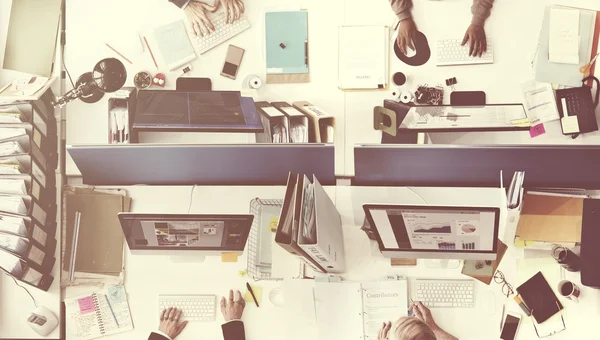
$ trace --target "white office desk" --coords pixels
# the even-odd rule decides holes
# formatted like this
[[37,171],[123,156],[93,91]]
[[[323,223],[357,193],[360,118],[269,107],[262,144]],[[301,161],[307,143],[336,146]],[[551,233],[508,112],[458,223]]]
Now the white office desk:
[[[343,174],[344,114],[344,96],[337,88],[337,28],[343,17],[343,0],[316,0],[290,1],[264,0],[258,1],[250,0],[245,3],[247,17],[253,27],[192,61],[192,71],[185,76],[211,78],[214,90],[240,90],[244,79],[249,75],[257,75],[265,81],[266,67],[264,52],[264,11],[280,9],[307,9],[309,13],[309,42],[310,84],[264,84],[262,88],[254,93],[255,100],[295,102],[300,101],[309,101],[335,116],[337,124],[335,143],[338,153],[335,173]],[[82,73],[91,71],[96,62],[104,58],[118,56],[104,45],[104,35],[100,26],[90,27],[90,23],[117,24],[122,31],[143,31],[148,27],[185,18],[184,13],[166,0],[107,0],[100,6],[93,0],[66,0],[67,12],[65,58],[67,67],[75,81]],[[108,140],[108,111],[107,102],[112,94],[107,94],[97,103],[90,105],[77,100],[66,106],[66,144],[105,144]],[[253,133],[141,133],[140,142],[151,143],[184,143],[193,144],[252,143],[256,140]],[[229,43],[246,49],[236,80],[231,80],[220,75]],[[133,75],[139,71],[158,72],[146,50],[142,55],[132,60],[133,65],[123,61],[128,73],[127,86],[133,86]],[[165,89],[174,90],[178,72],[168,72],[163,68],[167,78]],[[67,157],[67,175],[78,175],[79,171],[71,159]],[[71,88],[67,81],[67,89]]]
[[[452,37],[462,39],[467,28],[471,21],[470,0],[455,1],[414,1],[413,17],[419,30],[426,34],[431,50],[431,57],[425,65],[414,67],[403,64],[391,50],[390,57],[391,63],[390,73],[403,72],[409,80],[401,89],[414,93],[418,85],[441,86],[445,88],[444,103],[449,105],[451,89],[445,85],[445,79],[456,77],[458,83],[455,87],[457,91],[485,91],[488,103],[522,103],[521,83],[534,78],[534,71],[531,64],[537,47],[545,5],[558,4],[600,10],[600,4],[593,0],[569,1],[565,0],[509,1],[496,1],[485,27],[487,37],[492,40],[494,52],[494,64],[436,67],[436,39]],[[397,88],[391,83],[389,91],[370,91],[346,93],[345,99],[346,115],[345,169],[347,176],[354,176],[354,144],[381,143],[381,132],[373,129],[373,107],[383,105],[384,99],[392,99],[391,90]],[[545,123],[546,134],[532,139],[527,131],[506,132],[428,133],[430,143],[441,144],[600,144],[600,132],[589,133],[574,139],[562,135],[559,121]],[[361,0],[347,0],[344,20],[346,24],[370,24],[391,25],[394,18],[386,1],[373,1],[367,6]],[[600,108],[596,114],[600,118]]]

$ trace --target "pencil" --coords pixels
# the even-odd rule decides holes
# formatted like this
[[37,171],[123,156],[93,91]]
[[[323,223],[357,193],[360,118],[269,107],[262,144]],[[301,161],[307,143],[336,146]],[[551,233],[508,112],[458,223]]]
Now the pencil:
[[144,40],[147,47],[149,51],[156,68],[158,69],[158,66],[154,56],[151,49],[145,36],[144,35]]
[[116,53],[121,57],[131,64],[134,64],[131,61],[122,54],[115,49],[107,43],[105,43],[106,46]]

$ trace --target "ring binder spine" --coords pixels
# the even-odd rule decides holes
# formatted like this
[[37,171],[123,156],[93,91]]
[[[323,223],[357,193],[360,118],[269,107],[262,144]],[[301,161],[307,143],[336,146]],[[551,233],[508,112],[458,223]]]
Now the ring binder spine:
[[105,333],[105,329],[103,321],[98,302],[98,296],[94,293],[92,295],[94,306],[95,311],[97,320],[98,320],[98,324],[100,332],[103,336]]

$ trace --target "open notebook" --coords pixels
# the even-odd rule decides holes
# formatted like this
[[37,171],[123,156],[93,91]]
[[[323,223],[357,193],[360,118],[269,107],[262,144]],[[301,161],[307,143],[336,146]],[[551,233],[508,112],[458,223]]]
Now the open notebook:
[[67,329],[69,330],[68,339],[72,339],[85,340],[98,338],[128,331],[133,329],[133,325],[125,291],[123,286],[113,286],[86,296],[65,300],[67,322],[71,324]]
[[406,280],[399,280],[395,281],[367,282],[350,282],[328,283],[319,282],[315,283],[315,289],[314,293],[316,305],[316,316],[320,340],[343,340],[352,339],[377,340],[383,322],[394,321],[407,314],[408,299],[407,284]]

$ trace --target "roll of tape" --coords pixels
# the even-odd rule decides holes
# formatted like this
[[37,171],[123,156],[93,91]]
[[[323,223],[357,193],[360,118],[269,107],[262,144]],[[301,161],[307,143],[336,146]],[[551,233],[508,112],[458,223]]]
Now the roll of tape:
[[413,101],[413,97],[412,93],[408,92],[409,91],[405,91],[400,94],[400,98],[399,98],[401,102],[407,104]]
[[263,83],[259,76],[253,75],[247,76],[244,82],[244,85],[252,89],[257,89],[261,88]]
[[402,92],[400,89],[395,89],[390,92],[390,96],[394,99],[400,99]]

